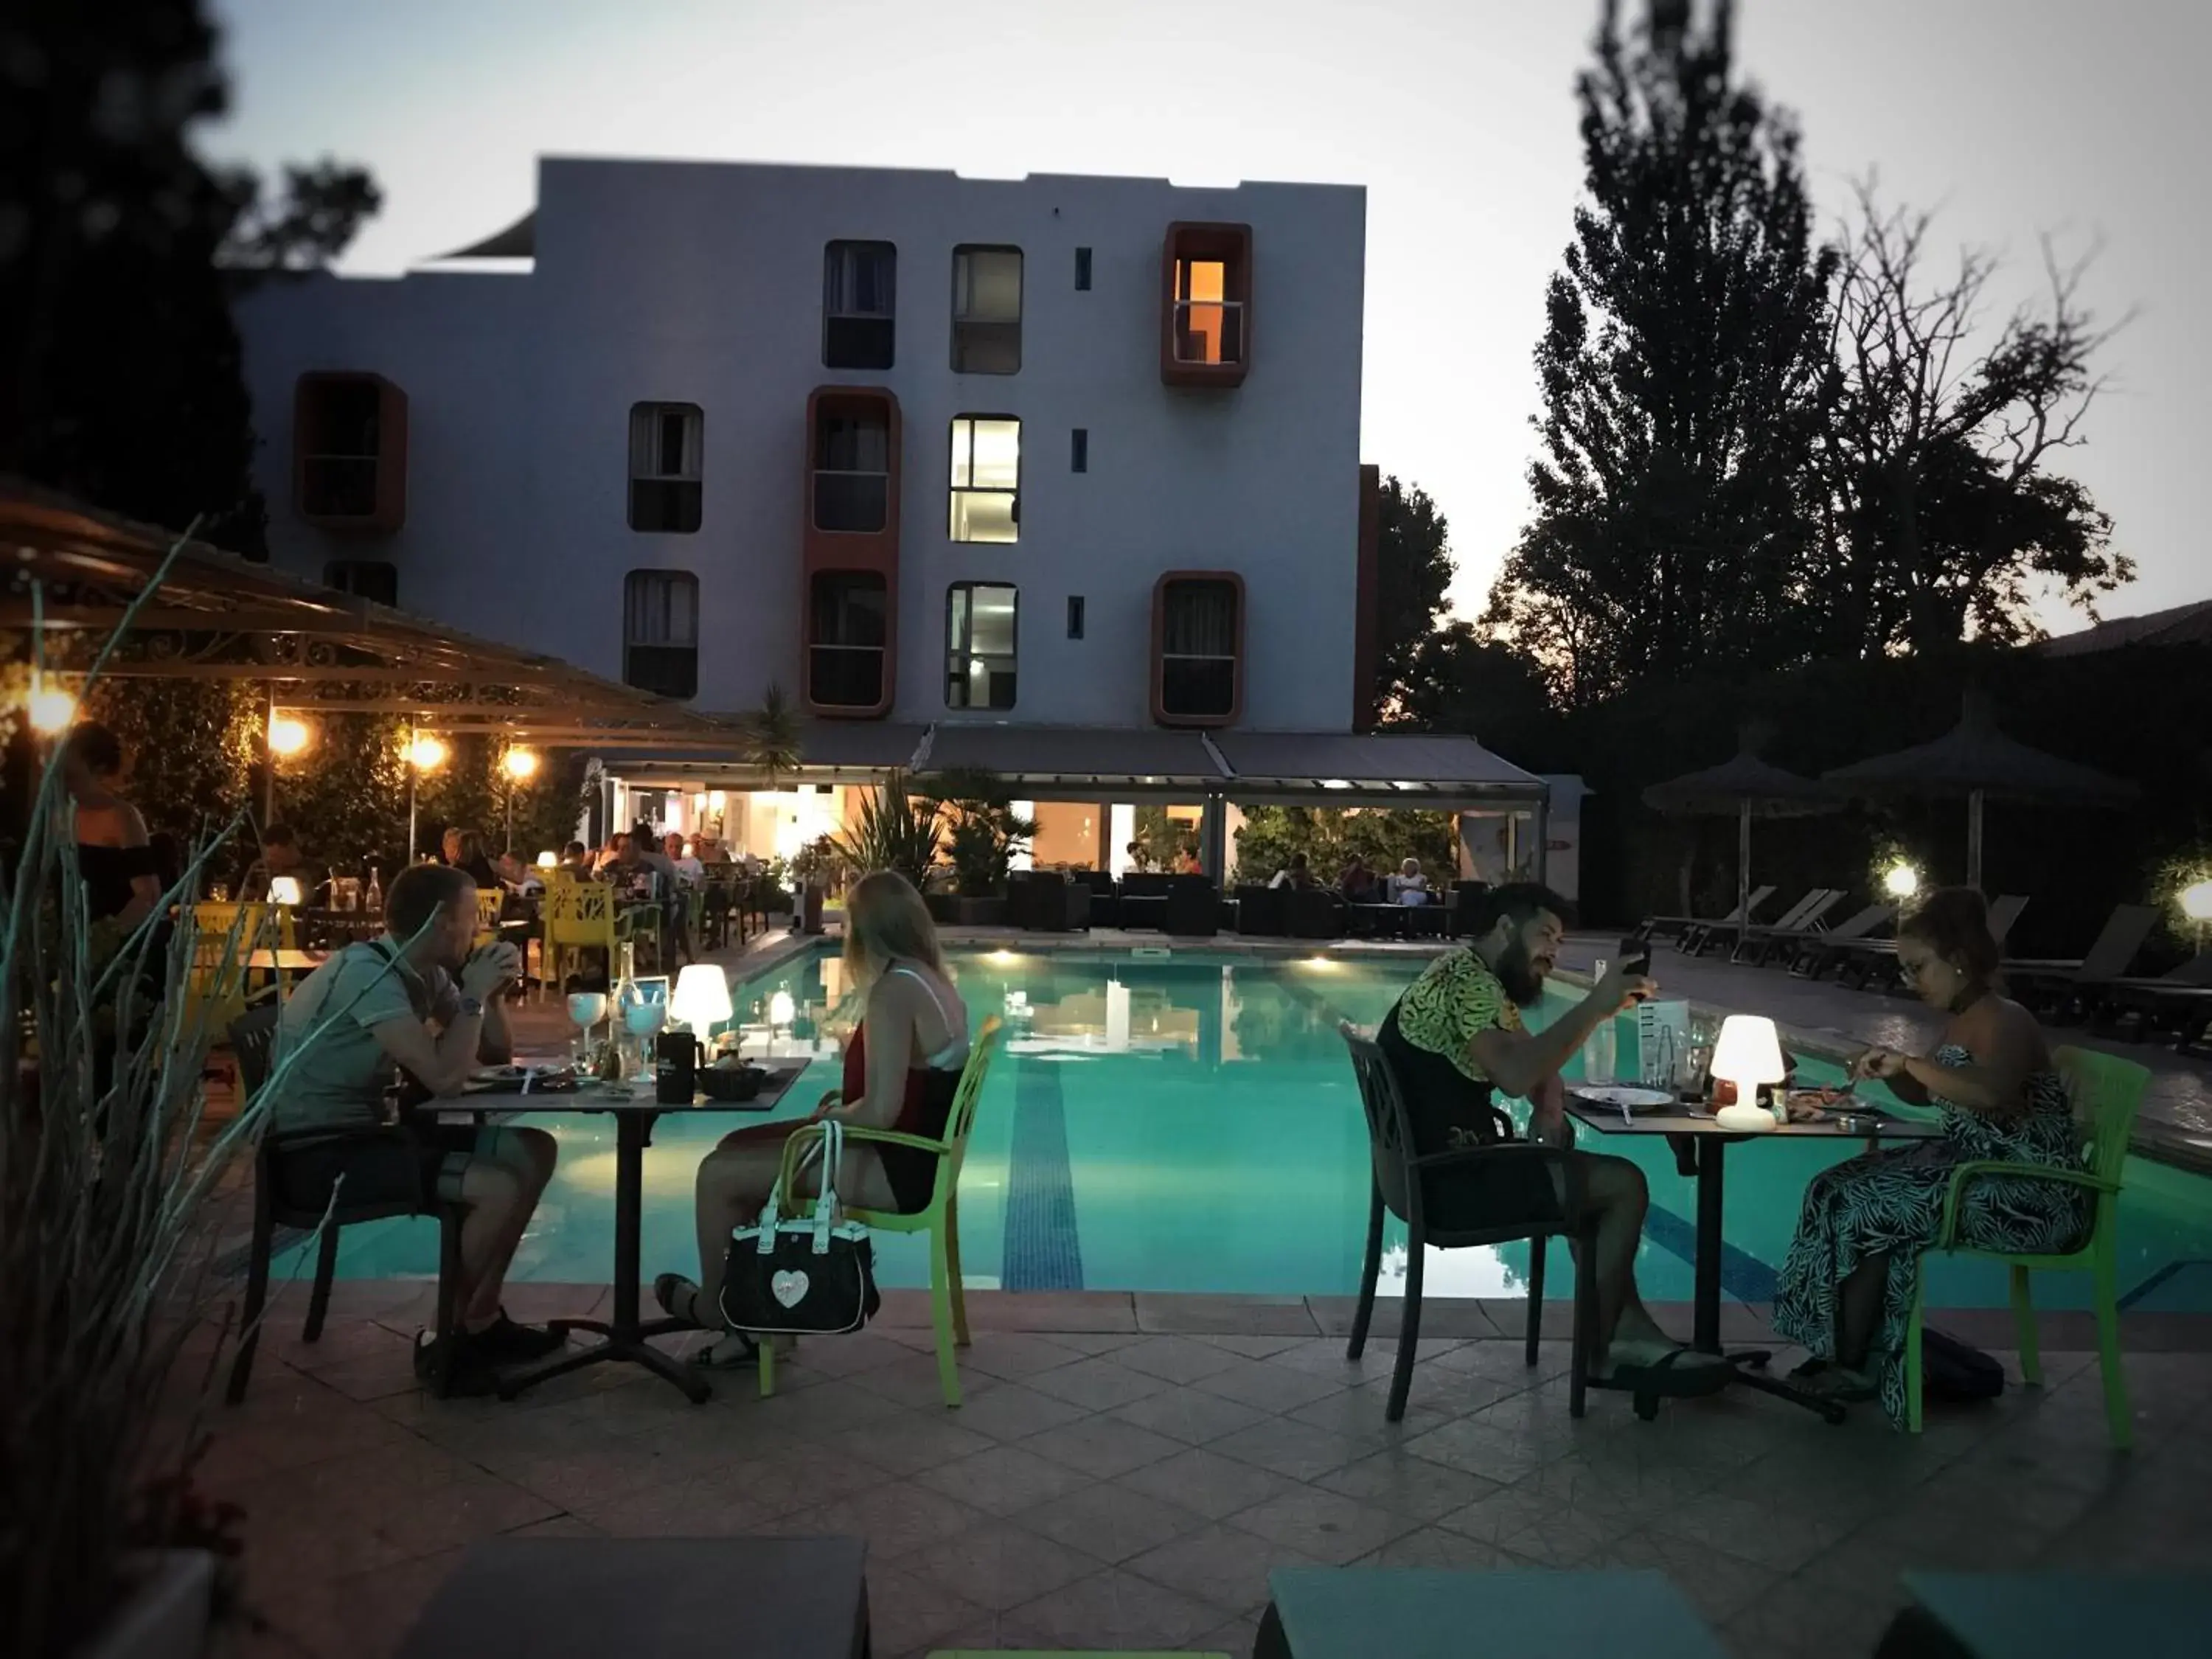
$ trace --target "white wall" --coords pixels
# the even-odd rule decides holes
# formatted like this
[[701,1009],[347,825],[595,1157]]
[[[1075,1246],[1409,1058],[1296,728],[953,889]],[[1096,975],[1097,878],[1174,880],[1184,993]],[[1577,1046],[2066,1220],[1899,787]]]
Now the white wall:
[[[396,281],[319,277],[264,289],[241,312],[277,562],[313,574],[337,556],[392,559],[403,607],[619,677],[623,574],[641,566],[690,568],[702,586],[701,708],[750,707],[770,678],[798,690],[805,398],[820,384],[885,384],[898,396],[904,420],[898,718],[1137,725],[1147,721],[1152,591],[1166,568],[1235,568],[1247,580],[1247,726],[1342,731],[1352,722],[1364,199],[1358,188],[1269,185],[1185,191],[1158,181],[1039,177],[1010,183],[901,171],[551,160],[541,163],[536,265],[529,272],[416,274]],[[297,521],[290,507],[292,385],[313,368],[380,372],[407,392],[410,422],[407,525],[391,538],[339,538]],[[1249,222],[1254,238],[1254,366],[1241,388],[1195,392],[1162,386],[1158,368],[1161,243],[1175,219]],[[639,534],[626,527],[629,410],[651,399],[697,403],[704,410],[704,524],[696,535]],[[824,369],[820,362],[823,246],[834,238],[888,240],[898,246],[896,366],[881,374]],[[1020,588],[1018,702],[1012,714],[947,714],[943,699],[945,586],[955,580],[1012,581]],[[958,413],[1013,414],[1023,419],[1022,540],[1009,547],[951,544],[945,534],[950,421]],[[956,376],[949,368],[951,249],[962,242],[1016,244],[1025,252],[1023,368],[1014,376]],[[1085,597],[1086,639],[1065,638],[1066,598]],[[1093,248],[1093,289],[1073,290],[1075,247]],[[1070,473],[1070,431],[1088,428],[1089,471]]]

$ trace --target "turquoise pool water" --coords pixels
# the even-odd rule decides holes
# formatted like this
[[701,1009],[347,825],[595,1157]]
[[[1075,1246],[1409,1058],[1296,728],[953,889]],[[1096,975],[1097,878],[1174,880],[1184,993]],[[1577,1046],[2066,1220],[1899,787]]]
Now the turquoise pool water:
[[[962,1249],[969,1284],[982,1287],[1332,1295],[1356,1292],[1370,1194],[1365,1129],[1336,1024],[1379,1022],[1416,963],[1249,959],[1176,951],[1171,955],[970,952],[955,957],[956,977],[975,1018],[1002,1017],[1010,1039],[988,1080],[961,1186]],[[2121,1223],[2124,1292],[2143,1308],[2212,1311],[2212,1182],[2132,1159]],[[615,1134],[604,1119],[533,1118],[562,1140],[561,1166],[516,1262],[522,1279],[604,1283],[611,1272]],[[1792,1139],[1740,1146],[1729,1159],[1723,1288],[1740,1301],[1766,1300],[1810,1177],[1847,1151]],[[738,1012],[777,1053],[811,1058],[775,1115],[800,1117],[838,1077],[831,1032],[845,1001],[841,963],[822,953],[737,988]],[[645,1164],[644,1270],[696,1271],[690,1197],[697,1160],[720,1134],[757,1118],[706,1114],[662,1120]],[[1638,1269],[1647,1297],[1689,1299],[1694,1192],[1663,1145],[1585,1133],[1584,1147],[1631,1156],[1645,1169],[1654,1200]],[[427,1276],[435,1272],[435,1228],[398,1221],[346,1230],[339,1271],[350,1277]],[[1425,1285],[1431,1296],[1510,1296],[1525,1284],[1526,1246],[1431,1253]],[[2003,1305],[2005,1277],[1995,1265],[1939,1260],[1930,1264],[1929,1300],[1938,1305]],[[921,1241],[888,1237],[878,1241],[879,1274],[889,1285],[927,1282]],[[2051,1274],[2038,1299],[2051,1306],[2086,1305],[2086,1277]],[[1393,1227],[1382,1289],[1395,1294],[1404,1267],[1403,1231]]]

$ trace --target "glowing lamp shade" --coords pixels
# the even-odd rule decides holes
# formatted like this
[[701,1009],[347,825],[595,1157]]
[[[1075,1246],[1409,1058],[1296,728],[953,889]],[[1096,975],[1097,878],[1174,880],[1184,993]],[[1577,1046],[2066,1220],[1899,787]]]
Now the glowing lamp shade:
[[301,884],[297,877],[278,876],[270,879],[269,889],[269,902],[279,906],[298,906],[301,902],[302,895]]
[[267,745],[273,755],[282,757],[294,757],[304,751],[312,741],[312,734],[306,722],[295,717],[279,714],[270,723]]
[[1885,890],[1891,897],[1900,900],[1910,899],[1917,894],[1920,883],[1918,872],[1910,864],[1900,863],[1892,866],[1886,873],[1884,878]]
[[725,810],[726,799],[725,792],[720,790],[711,790],[707,793],[707,802],[709,811],[720,813]]
[[1723,1127],[1748,1133],[1775,1127],[1777,1116],[1755,1104],[1757,1088],[1782,1083],[1788,1073],[1774,1021],[1762,1016],[1731,1015],[1724,1018],[1715,1048],[1710,1070],[1713,1078],[1733,1084],[1737,1091],[1737,1103],[1721,1109],[1715,1117]]
[[714,1025],[729,1022],[734,1016],[727,981],[723,969],[711,963],[693,963],[682,968],[669,1002],[669,1018],[703,1034]]
[[550,869],[556,867],[558,861],[558,855],[550,849],[539,852],[536,860],[537,868]]
[[772,1026],[787,1026],[792,1024],[796,1015],[795,1000],[788,991],[781,989],[772,994],[769,1005],[769,1018]]
[[508,749],[503,759],[503,769],[509,778],[519,782],[534,776],[540,766],[540,758],[537,752],[528,748]]
[[425,733],[416,736],[410,745],[407,757],[411,765],[418,771],[433,771],[442,766],[447,759],[450,752],[445,742],[435,735]]
[[2212,878],[2207,878],[2195,883],[2183,889],[2178,896],[2182,911],[2190,920],[2201,925],[2212,922]]
[[65,732],[75,721],[78,708],[77,700],[68,691],[56,687],[43,686],[33,690],[27,701],[26,712],[28,721],[33,731],[43,736],[52,737]]

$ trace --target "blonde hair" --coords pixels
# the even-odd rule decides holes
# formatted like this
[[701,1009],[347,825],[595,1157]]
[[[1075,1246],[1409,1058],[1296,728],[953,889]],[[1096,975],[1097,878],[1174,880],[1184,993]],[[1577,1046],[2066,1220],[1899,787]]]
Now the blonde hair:
[[869,984],[896,959],[919,961],[940,973],[945,971],[942,952],[933,923],[921,894],[902,873],[883,869],[863,877],[847,894],[844,962],[857,984]]

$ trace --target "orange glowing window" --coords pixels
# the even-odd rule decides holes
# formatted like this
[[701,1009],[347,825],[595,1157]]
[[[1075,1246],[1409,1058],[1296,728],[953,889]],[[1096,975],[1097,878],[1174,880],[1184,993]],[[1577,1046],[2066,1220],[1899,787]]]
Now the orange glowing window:
[[1176,274],[1176,358],[1181,362],[1214,365],[1240,361],[1241,350],[1240,307],[1227,299],[1228,271],[1225,261],[1217,258],[1185,258],[1177,260]]

